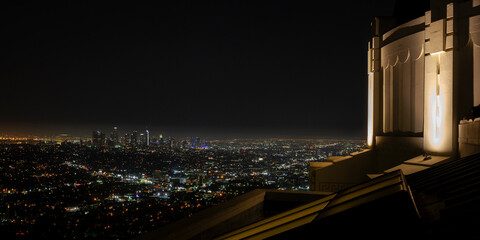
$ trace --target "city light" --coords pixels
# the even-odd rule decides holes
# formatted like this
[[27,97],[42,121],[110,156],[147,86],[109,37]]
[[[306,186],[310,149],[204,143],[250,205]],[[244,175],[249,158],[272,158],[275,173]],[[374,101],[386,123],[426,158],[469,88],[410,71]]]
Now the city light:
[[[9,159],[1,162],[3,179],[16,179],[2,182],[1,197],[8,208],[0,208],[0,221],[6,226],[14,226],[21,218],[26,229],[33,228],[32,222],[55,225],[72,236],[76,233],[66,229],[87,226],[97,234],[112,232],[127,233],[131,236],[139,235],[139,230],[145,228],[144,222],[150,223],[149,229],[160,227],[172,221],[171,215],[164,213],[173,213],[184,216],[243,194],[257,188],[298,191],[307,191],[309,174],[308,168],[311,161],[323,161],[330,155],[346,155],[364,148],[365,141],[359,140],[313,139],[245,139],[225,140],[194,138],[177,139],[169,137],[163,137],[168,143],[147,145],[141,142],[120,141],[120,148],[108,143],[114,141],[116,135],[95,131],[93,138],[82,138],[77,142],[72,141],[75,137],[66,138],[61,144],[57,144],[57,137],[35,141],[33,137],[9,137],[3,136],[0,140],[0,155],[8,155]],[[56,216],[60,220],[44,223],[37,215]],[[100,224],[113,218],[123,219],[117,226]],[[99,219],[91,223],[81,220],[91,215]],[[147,212],[146,217],[138,218],[138,212]],[[99,143],[98,147],[92,147],[93,140]],[[66,224],[73,221],[73,226]]]

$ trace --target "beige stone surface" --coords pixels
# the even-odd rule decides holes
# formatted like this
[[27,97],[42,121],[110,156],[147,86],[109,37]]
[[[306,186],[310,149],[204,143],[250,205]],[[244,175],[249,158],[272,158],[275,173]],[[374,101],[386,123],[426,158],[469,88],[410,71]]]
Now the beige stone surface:
[[329,166],[334,164],[330,162],[310,162],[310,168],[322,168],[327,167]]
[[447,19],[449,18],[453,18],[454,16],[454,4],[452,3],[448,4],[447,3],[446,10],[446,15]]
[[480,15],[476,16],[470,17],[469,22],[469,28],[470,38],[473,44],[473,65],[474,63],[473,72],[474,70],[473,78],[474,76],[473,82],[474,106],[480,105]]
[[326,160],[326,161],[333,162],[336,160],[346,157],[344,156],[328,156]]
[[453,28],[453,21],[455,20],[451,19],[449,20],[447,20],[446,25],[446,32],[447,34],[452,33],[453,33],[454,29]]
[[437,165],[444,161],[451,159],[449,156],[442,156],[430,155],[430,159],[426,160],[424,160],[424,156],[423,155],[419,155],[421,156],[418,156],[409,160],[405,161],[405,163],[418,165],[427,166],[432,166]]
[[445,42],[446,40],[445,45],[445,49],[449,49],[453,48],[453,35],[449,35],[448,37],[447,35]]
[[383,70],[383,133],[396,132],[423,132],[423,121],[424,83],[424,32],[420,31],[390,43],[382,48],[381,53],[381,63]]
[[442,155],[451,154],[453,145],[452,139],[453,135],[453,114],[454,110],[453,91],[453,51],[448,51],[434,55],[427,55],[425,58],[425,92],[424,115],[424,150],[427,152]]
[[425,14],[425,25],[430,25],[431,23],[431,11],[426,11]]
[[458,125],[458,134],[459,152],[461,157],[468,156],[480,152],[480,121],[462,121],[462,123]]
[[430,32],[429,34],[430,36],[430,45],[428,51],[425,52],[428,53],[433,53],[440,52],[444,50],[445,29],[445,21],[446,20],[442,19],[431,23],[429,28]]
[[371,179],[372,179],[385,175],[383,173],[381,174],[367,174],[367,176]]
[[417,172],[422,171],[430,167],[425,166],[415,165],[409,164],[402,164],[395,167],[385,170],[385,174],[386,173],[392,172],[398,170],[402,170],[403,174],[405,175],[409,175]]

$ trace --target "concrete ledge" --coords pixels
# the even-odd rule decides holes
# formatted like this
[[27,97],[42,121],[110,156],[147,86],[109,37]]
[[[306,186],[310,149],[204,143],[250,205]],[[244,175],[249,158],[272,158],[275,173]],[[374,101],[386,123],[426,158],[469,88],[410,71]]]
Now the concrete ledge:
[[331,165],[333,165],[333,163],[331,162],[310,162],[310,168],[323,168],[327,167]]
[[351,153],[350,152],[350,156],[355,156],[368,152],[372,150],[370,149],[365,149],[363,150]]
[[385,175],[382,173],[380,174],[367,174],[367,178],[368,176],[371,180],[372,179]]
[[308,202],[312,201],[317,200],[321,197],[326,196],[332,194],[332,192],[307,191],[296,191],[274,190],[265,190],[265,201],[271,201],[294,202]]
[[[216,227],[221,226],[227,230],[231,228],[233,229],[258,220],[262,217],[261,209],[265,196],[265,191],[258,189],[238,197],[221,205],[218,205],[207,209],[195,214],[188,218],[184,218],[176,222],[170,224],[166,226],[147,233],[137,238],[142,240],[155,239],[189,239],[193,238],[208,239],[208,235],[220,234],[222,230],[215,229],[211,229]],[[208,232],[207,236],[202,236],[203,232]],[[235,218],[240,215],[242,219]]]
[[[423,137],[406,137],[384,136],[377,136],[376,139],[377,154],[378,164],[378,169],[377,173],[401,164],[406,160],[413,158],[420,155],[424,153],[423,146]],[[372,171],[371,173],[376,173]]]
[[328,161],[333,162],[331,163],[336,163],[352,158],[352,156],[330,156],[332,157],[328,157],[327,160]]
[[480,153],[480,145],[474,144],[463,143],[459,143],[459,149],[460,157],[465,157],[478,153]]
[[403,163],[391,168],[384,171],[384,173],[387,173],[398,170],[402,170],[402,171],[404,175],[409,175],[426,169],[443,163],[446,161],[451,160],[451,156],[445,156],[433,155],[429,156],[430,158],[426,160],[423,160],[426,158],[422,155],[420,155],[405,161]]
[[190,217],[185,218],[135,238],[139,240],[158,239],[211,239],[216,236],[233,230],[263,219],[269,215],[285,211],[294,207],[320,199],[331,194],[330,192],[307,191],[285,191],[262,189],[257,189],[237,197],[222,204],[209,208],[194,214]]
[[422,171],[430,167],[425,166],[416,165],[408,164],[401,164],[397,166],[386,170],[385,169],[385,173],[389,173],[397,170],[401,170],[402,171],[404,175],[409,175],[417,172]]
[[476,119],[474,121],[470,120],[461,120],[458,126],[458,135],[459,151],[460,157],[464,157],[478,153],[480,153],[480,121]]
[[346,156],[328,156],[326,160],[326,161],[331,162],[335,162],[336,160],[344,158]]
[[450,159],[450,156],[438,156],[434,155],[430,156],[430,159],[426,160],[424,160],[424,156],[422,155],[420,155],[409,160],[405,161],[405,163],[417,165],[426,166],[430,167],[433,166],[440,164],[442,162]]
[[310,190],[315,191],[335,192],[370,179],[365,174],[372,172],[377,172],[375,153],[371,148],[360,152],[352,153],[352,155],[338,158],[330,158],[330,165],[322,165],[322,168],[314,168],[315,164],[311,162],[310,175]]

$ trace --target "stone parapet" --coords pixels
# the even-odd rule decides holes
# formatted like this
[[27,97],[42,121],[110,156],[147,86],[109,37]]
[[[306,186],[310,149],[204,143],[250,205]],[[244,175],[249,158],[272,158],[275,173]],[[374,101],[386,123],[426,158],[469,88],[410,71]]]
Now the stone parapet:
[[480,153],[480,118],[476,118],[475,120],[462,120],[458,126],[458,132],[459,132],[458,136],[459,150],[460,157],[465,157],[476,153]]

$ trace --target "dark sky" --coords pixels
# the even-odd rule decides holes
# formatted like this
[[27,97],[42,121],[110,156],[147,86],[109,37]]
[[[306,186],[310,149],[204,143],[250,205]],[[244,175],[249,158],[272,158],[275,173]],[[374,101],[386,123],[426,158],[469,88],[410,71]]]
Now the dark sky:
[[108,4],[97,1],[66,1],[58,6],[42,2],[30,3],[11,1],[0,6],[1,32],[0,61],[1,92],[0,97],[0,133],[57,134],[63,132],[88,135],[94,128],[108,131],[115,125],[121,129],[148,128],[171,135],[192,135],[213,136],[218,135],[271,136],[359,137],[366,136],[366,53],[372,16],[391,15],[393,11],[393,1],[257,1],[158,1],[153,5],[132,1],[128,4]]

